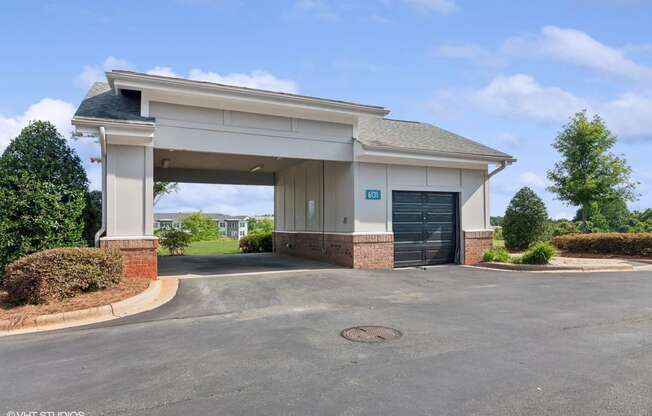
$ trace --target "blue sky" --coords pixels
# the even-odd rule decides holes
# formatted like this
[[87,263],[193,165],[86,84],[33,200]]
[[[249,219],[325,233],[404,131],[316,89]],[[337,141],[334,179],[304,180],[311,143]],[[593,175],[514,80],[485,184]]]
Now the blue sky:
[[[633,168],[641,198],[630,206],[636,209],[651,207],[652,101],[652,4],[643,0],[565,0],[540,2],[445,0],[296,0],[274,1],[217,0],[99,1],[21,1],[4,1],[0,23],[0,151],[31,118],[51,119],[66,136],[70,131],[69,120],[91,81],[102,79],[105,69],[124,68],[381,105],[393,110],[389,117],[429,122],[513,154],[519,162],[496,177],[492,185],[492,213],[501,215],[514,192],[526,184],[542,195],[552,217],[571,217],[575,211],[545,191],[545,173],[558,159],[550,144],[570,115],[584,108],[602,115],[620,139],[615,152],[624,154]],[[180,192],[161,201],[156,211],[201,209],[229,213],[264,213],[272,211],[272,190],[268,188],[223,186],[182,185]],[[97,153],[97,144],[89,140],[72,142],[86,164],[93,187],[97,187],[99,167],[87,161]]]

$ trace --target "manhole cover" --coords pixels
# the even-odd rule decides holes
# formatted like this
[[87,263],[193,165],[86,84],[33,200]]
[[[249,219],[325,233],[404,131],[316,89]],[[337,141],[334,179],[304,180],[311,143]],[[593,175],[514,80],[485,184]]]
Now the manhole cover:
[[377,343],[389,341],[397,339],[403,336],[401,332],[392,328],[380,326],[357,326],[342,330],[341,335],[346,339],[356,342]]

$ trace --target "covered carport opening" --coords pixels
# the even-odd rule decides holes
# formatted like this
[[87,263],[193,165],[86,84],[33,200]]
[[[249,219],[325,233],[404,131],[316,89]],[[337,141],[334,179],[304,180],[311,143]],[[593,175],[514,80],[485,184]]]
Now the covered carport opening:
[[[201,152],[154,148],[154,181],[219,185],[268,186],[275,192],[275,180],[276,174],[302,164],[307,160],[294,158]],[[225,275],[244,273],[271,272],[299,270],[311,270],[338,267],[334,264],[295,256],[278,254],[284,250],[273,250],[273,253],[203,255],[199,256],[158,256],[158,274],[162,277],[183,277]],[[271,212],[275,207],[270,207]]]

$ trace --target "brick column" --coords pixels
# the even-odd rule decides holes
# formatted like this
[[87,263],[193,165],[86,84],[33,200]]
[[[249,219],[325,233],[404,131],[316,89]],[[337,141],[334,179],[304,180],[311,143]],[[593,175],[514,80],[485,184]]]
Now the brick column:
[[100,247],[109,250],[117,250],[122,254],[124,267],[123,276],[128,277],[137,277],[149,279],[157,279],[157,258],[158,238],[128,239],[109,238],[100,238]]
[[493,230],[475,230],[473,231],[464,231],[464,264],[475,264],[481,262],[485,251],[492,247],[493,243]]
[[363,269],[392,269],[394,266],[394,241],[393,234],[382,233],[384,234],[356,234],[352,236],[353,254],[353,267]]

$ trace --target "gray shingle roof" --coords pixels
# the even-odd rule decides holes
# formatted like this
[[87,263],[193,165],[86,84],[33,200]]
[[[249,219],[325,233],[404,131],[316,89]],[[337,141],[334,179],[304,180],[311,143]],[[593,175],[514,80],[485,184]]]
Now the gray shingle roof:
[[435,126],[427,123],[388,119],[374,118],[361,121],[358,127],[358,141],[369,147],[383,147],[410,151],[440,153],[462,156],[477,156],[502,159],[513,159],[510,155],[471,140]]
[[96,82],[91,87],[75,113],[75,117],[84,117],[104,119],[135,121],[154,121],[154,118],[140,116],[140,92],[136,91],[123,91],[118,94],[106,83]]

